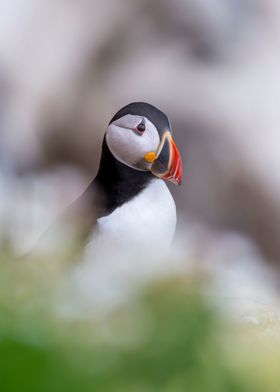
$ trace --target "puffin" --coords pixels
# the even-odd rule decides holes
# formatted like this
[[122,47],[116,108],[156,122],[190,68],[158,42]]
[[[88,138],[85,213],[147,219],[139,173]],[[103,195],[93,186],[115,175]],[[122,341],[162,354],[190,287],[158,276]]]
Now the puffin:
[[168,247],[172,242],[174,236],[177,220],[176,208],[174,200],[166,184],[167,181],[180,186],[182,182],[182,160],[178,149],[172,137],[172,131],[170,122],[166,114],[151,104],[143,102],[133,102],[120,109],[112,118],[107,127],[102,144],[102,150],[98,172],[83,194],[67,208],[56,226],[56,230],[50,229],[53,244],[54,240],[61,245],[61,232],[64,246],[68,247],[71,257],[73,257],[73,244],[78,244],[79,253],[83,248],[94,252],[97,248],[127,249],[131,248],[141,252],[145,250]]

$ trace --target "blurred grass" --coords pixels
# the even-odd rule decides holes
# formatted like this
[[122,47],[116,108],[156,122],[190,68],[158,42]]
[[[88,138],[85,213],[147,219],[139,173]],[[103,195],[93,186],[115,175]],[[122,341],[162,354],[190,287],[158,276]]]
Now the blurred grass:
[[0,262],[0,369],[1,391],[10,392],[22,390],[46,392],[66,390],[71,391],[141,391],[242,392],[248,391],[261,392],[280,391],[280,378],[279,365],[280,353],[279,342],[273,342],[273,349],[255,330],[243,328],[237,325],[229,325],[218,311],[206,301],[202,294],[203,282],[191,278],[173,277],[167,280],[155,282],[144,288],[135,299],[119,308],[105,318],[94,319],[90,316],[83,318],[66,318],[54,311],[54,305],[56,297],[54,286],[59,285],[60,273],[42,272],[43,264],[39,266],[21,264],[13,260],[10,254],[1,255]]

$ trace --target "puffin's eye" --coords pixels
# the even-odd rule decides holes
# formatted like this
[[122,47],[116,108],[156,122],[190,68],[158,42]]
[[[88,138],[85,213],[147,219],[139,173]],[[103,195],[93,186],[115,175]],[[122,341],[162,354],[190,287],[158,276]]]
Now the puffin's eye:
[[137,133],[142,134],[144,133],[146,128],[145,127],[145,121],[143,118],[141,122],[136,128]]

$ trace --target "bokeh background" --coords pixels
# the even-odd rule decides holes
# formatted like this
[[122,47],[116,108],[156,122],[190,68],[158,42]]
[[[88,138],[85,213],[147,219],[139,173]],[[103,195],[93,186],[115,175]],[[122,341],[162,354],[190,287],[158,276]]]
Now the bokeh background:
[[[201,268],[211,274],[215,289],[210,296],[228,298],[221,308],[237,307],[245,318],[262,330],[273,329],[273,336],[278,335],[280,243],[280,135],[279,131],[280,121],[280,3],[276,0],[119,0],[114,2],[106,0],[11,0],[0,3],[0,236],[3,284],[0,310],[6,309],[2,315],[3,334],[8,340],[1,349],[3,358],[11,358],[11,370],[19,357],[17,369],[22,369],[22,363],[30,363],[31,375],[25,382],[31,389],[32,368],[37,375],[33,390],[53,390],[54,385],[45,381],[57,376],[54,369],[57,365],[56,349],[61,345],[67,362],[77,344],[67,320],[59,321],[60,328],[41,304],[54,302],[33,285],[34,269],[18,270],[10,259],[31,249],[39,236],[61,210],[81,193],[97,171],[103,136],[108,122],[119,108],[133,101],[148,101],[167,113],[173,125],[174,137],[182,155],[184,167],[184,182],[181,188],[170,187],[178,208],[177,246],[173,258],[179,258],[185,269]],[[268,384],[252,386],[251,379],[235,368],[235,354],[226,352],[226,371],[222,365],[224,359],[213,363],[211,372],[203,361],[211,362],[214,356],[217,334],[228,333],[227,329],[216,326],[216,315],[204,304],[210,289],[201,281],[196,287],[194,291],[203,292],[202,303],[187,295],[184,302],[172,285],[168,286],[173,294],[171,303],[156,289],[146,311],[156,317],[154,325],[160,326],[162,320],[173,320],[179,343],[164,332],[158,345],[167,340],[172,346],[165,345],[151,363],[157,362],[161,371],[145,364],[150,350],[134,337],[135,373],[127,385],[122,383],[128,359],[123,357],[114,343],[109,351],[98,346],[98,354],[104,359],[101,372],[92,374],[76,361],[59,372],[63,376],[54,387],[68,382],[73,388],[84,380],[84,390],[91,390],[94,380],[99,380],[95,390],[170,390],[215,391],[276,390],[274,375],[265,374],[262,380],[269,380]],[[98,377],[109,369],[120,384],[107,384]],[[206,327],[197,338],[189,324],[190,317]],[[42,314],[52,321],[46,332],[40,323],[31,324]],[[80,344],[81,363],[94,358]],[[23,302],[29,311],[16,317]],[[71,382],[69,366],[79,370]],[[157,317],[157,307],[166,309],[166,315]],[[159,384],[168,369],[171,379]],[[64,326],[68,331],[68,339],[61,339]],[[130,318],[123,317],[122,321],[129,330]],[[198,355],[207,346],[204,360]],[[180,315],[186,310],[186,326]],[[30,283],[21,288],[22,277]],[[170,311],[178,305],[179,316]],[[162,360],[169,355],[172,359],[169,364]],[[202,345],[201,338],[205,331],[207,338]],[[181,321],[186,328],[176,330]],[[193,353],[194,357],[184,357],[186,352]],[[200,380],[195,381],[197,374],[204,374]],[[25,287],[34,287],[27,295]],[[48,339],[54,348],[46,348]],[[91,337],[91,343],[96,349],[96,341]],[[182,362],[187,366],[177,372]],[[183,337],[185,332],[190,339],[186,342]],[[153,342],[155,337],[152,331],[149,336]],[[253,365],[247,360],[245,369]],[[115,359],[122,356],[122,365]],[[43,288],[50,286],[44,279]],[[80,328],[92,328],[87,323]],[[34,304],[34,297],[42,299]],[[2,371],[9,374],[8,366]],[[256,306],[261,313],[255,314]]]
[[[280,253],[278,200],[280,190],[279,169],[279,116],[278,103],[280,98],[279,77],[279,32],[280,6],[276,0],[226,0],[124,1],[31,1],[14,0],[1,4],[0,43],[0,86],[1,108],[0,126],[1,172],[1,222],[22,225],[24,230],[17,239],[14,227],[11,241],[21,241],[31,219],[46,219],[51,204],[65,205],[80,193],[96,172],[100,153],[100,146],[108,121],[121,106],[136,100],[148,101],[158,106],[169,115],[184,161],[184,184],[182,188],[172,190],[178,204],[180,222],[185,223],[192,219],[219,230],[231,229],[244,233],[254,240],[266,258],[276,262]],[[41,204],[45,218],[37,218]]]

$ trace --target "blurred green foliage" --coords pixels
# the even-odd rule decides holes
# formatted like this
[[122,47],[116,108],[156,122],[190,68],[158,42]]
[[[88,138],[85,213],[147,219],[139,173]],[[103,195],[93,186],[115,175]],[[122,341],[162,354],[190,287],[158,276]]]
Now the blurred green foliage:
[[91,316],[86,317],[66,318],[54,310],[55,298],[53,287],[53,273],[38,274],[35,267],[11,261],[6,254],[0,264],[0,369],[1,391],[5,392],[22,391],[36,392],[73,391],[99,391],[138,392],[142,391],[241,392],[261,392],[280,391],[280,373],[277,368],[278,354],[260,344],[259,337],[251,331],[246,331],[236,326],[229,326],[218,312],[206,301],[201,293],[203,283],[190,278],[177,278],[156,282],[144,288],[141,293],[128,304],[117,309],[106,317],[95,319]]

